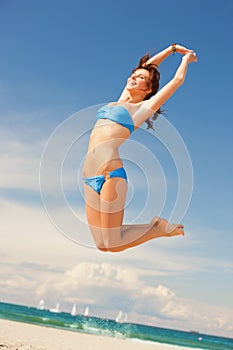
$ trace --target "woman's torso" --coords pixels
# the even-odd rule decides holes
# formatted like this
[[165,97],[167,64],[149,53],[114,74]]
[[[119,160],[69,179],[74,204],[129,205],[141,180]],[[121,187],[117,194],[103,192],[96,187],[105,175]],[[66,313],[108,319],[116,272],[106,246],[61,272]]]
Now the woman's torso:
[[[83,172],[84,177],[92,176],[101,174],[105,171],[111,171],[115,169],[123,166],[122,161],[119,155],[119,147],[128,139],[130,135],[130,131],[126,127],[121,125],[114,121],[107,119],[98,119],[94,127],[90,136],[89,144],[88,148],[88,152],[84,163]],[[106,106],[110,108],[114,106],[123,106],[128,112],[132,118],[133,123],[133,114],[137,111],[140,106],[135,104],[129,103],[121,103],[110,103]]]

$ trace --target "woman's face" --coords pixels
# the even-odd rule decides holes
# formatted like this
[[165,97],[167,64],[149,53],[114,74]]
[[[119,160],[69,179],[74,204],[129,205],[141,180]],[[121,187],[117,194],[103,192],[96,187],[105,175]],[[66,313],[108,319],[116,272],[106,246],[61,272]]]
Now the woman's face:
[[128,90],[136,93],[137,92],[141,94],[141,92],[144,92],[145,96],[146,95],[151,92],[151,85],[150,76],[150,72],[145,69],[142,68],[138,69],[134,72],[132,74],[128,79],[127,81],[127,85],[126,86]]

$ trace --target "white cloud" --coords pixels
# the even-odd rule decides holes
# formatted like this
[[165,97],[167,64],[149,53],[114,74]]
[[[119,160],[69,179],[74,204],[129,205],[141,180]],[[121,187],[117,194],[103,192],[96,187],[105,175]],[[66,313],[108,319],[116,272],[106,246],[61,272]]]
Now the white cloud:
[[162,285],[158,285],[158,287],[156,287],[155,292],[156,295],[163,299],[168,300],[174,297],[175,295],[175,293],[173,291],[166,287]]
[[161,310],[161,313],[166,316],[170,318],[181,320],[189,320],[191,315],[192,315],[192,311],[187,304],[186,306],[185,303],[180,301],[176,299],[172,299],[167,302]]

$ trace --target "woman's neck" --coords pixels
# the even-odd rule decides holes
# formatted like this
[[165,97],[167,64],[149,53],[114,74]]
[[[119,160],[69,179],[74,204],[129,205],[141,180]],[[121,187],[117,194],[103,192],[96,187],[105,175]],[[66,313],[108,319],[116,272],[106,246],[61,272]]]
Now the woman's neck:
[[121,98],[119,101],[119,102],[123,102],[135,104],[143,101],[142,96],[141,96],[137,94],[133,95],[134,94],[131,94],[128,90]]

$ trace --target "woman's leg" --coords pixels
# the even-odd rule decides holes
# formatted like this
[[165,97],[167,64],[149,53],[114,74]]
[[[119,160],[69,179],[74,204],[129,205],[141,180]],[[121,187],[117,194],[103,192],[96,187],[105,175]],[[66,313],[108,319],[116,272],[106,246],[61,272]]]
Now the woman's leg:
[[105,246],[109,251],[118,252],[144,243],[152,239],[164,236],[169,237],[184,234],[183,227],[182,225],[171,225],[166,220],[156,217],[148,224],[126,225],[122,226],[127,189],[127,185],[126,181],[119,178],[112,178],[105,181],[100,194],[100,210],[101,212],[100,217],[103,241]]
[[88,224],[90,228],[93,238],[98,249],[104,251],[109,251],[105,247],[103,240],[102,233],[101,221],[100,204],[100,197],[98,193],[97,193],[91,188],[88,185],[84,184],[84,189],[86,212]]

